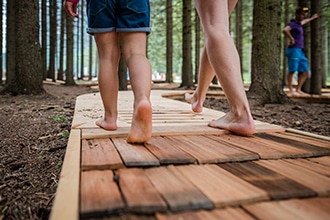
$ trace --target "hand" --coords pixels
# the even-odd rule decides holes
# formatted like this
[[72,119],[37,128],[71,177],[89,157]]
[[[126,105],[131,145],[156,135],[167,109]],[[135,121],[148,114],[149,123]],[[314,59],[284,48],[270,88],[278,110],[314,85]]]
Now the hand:
[[318,18],[318,14],[316,13],[314,14],[313,14],[311,18],[314,19]]
[[295,41],[292,37],[292,39],[290,39],[289,46],[291,46],[295,45]]
[[65,9],[70,16],[78,18],[77,9],[77,5],[79,4],[71,2],[64,0],[63,5]]

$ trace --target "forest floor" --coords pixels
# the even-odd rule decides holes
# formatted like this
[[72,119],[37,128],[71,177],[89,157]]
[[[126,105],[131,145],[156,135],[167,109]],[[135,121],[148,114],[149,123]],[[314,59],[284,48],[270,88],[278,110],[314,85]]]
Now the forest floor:
[[[48,219],[55,195],[63,162],[75,105],[76,97],[83,94],[98,92],[86,86],[73,86],[45,85],[46,94],[35,96],[21,96],[1,95],[0,100],[0,220],[6,219]],[[315,104],[292,103],[288,104],[275,104],[263,106],[251,106],[254,119],[282,126],[301,130],[321,135],[330,136],[330,104]],[[209,98],[205,102],[205,107],[227,112],[228,108],[226,100]]]

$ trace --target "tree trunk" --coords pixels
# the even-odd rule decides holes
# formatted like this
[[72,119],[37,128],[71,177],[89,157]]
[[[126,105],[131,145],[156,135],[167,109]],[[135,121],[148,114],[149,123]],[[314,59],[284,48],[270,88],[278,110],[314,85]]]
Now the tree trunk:
[[84,76],[84,49],[85,51],[84,44],[84,33],[85,35],[84,22],[85,22],[84,19],[84,2],[86,1],[80,1],[81,5],[81,13],[80,17],[81,23],[81,49],[80,47],[81,53],[80,52],[81,56],[81,64],[80,62],[81,66],[80,65],[81,72],[81,76],[83,80]]
[[46,6],[47,0],[42,0],[41,19],[41,23],[42,27],[41,29],[42,35],[41,42],[42,48],[41,52],[42,62],[42,70],[43,78],[46,79],[47,75],[47,8]]
[[[303,26],[304,32],[304,52],[309,61],[310,61],[310,54],[311,50],[310,45],[310,25],[308,24]],[[307,92],[305,93],[310,93],[310,91],[311,79],[309,75],[304,83],[302,87],[302,91]],[[310,0],[298,0],[297,3],[297,7],[306,7],[310,8]]]
[[89,39],[89,80],[92,80],[92,71],[93,55],[93,38],[90,34]]
[[56,52],[57,28],[57,6],[56,1],[50,1],[50,11],[49,15],[50,19],[50,58],[49,63],[48,78],[52,79],[52,81],[56,82],[55,77],[55,56]]
[[127,73],[127,67],[121,55],[121,57],[119,63],[118,69],[119,85],[119,90],[124,91],[128,90],[128,86]]
[[6,84],[7,84],[13,80],[15,75],[16,61],[16,44],[15,40],[16,36],[15,30],[16,28],[16,24],[15,20],[16,18],[15,13],[15,9],[16,3],[15,5],[16,0],[11,0],[13,1],[7,1],[7,18],[6,39]]
[[195,78],[195,83],[198,83],[198,79],[199,67],[200,62],[201,46],[201,27],[200,20],[196,9],[195,12],[195,43],[196,41],[195,50]]
[[60,48],[59,63],[59,67],[57,75],[57,79],[59,80],[63,80],[64,79],[63,75],[64,71],[63,69],[64,65],[64,36],[66,23],[65,16],[65,12],[63,6],[63,4],[61,4],[61,21],[60,26],[61,24],[60,39]]
[[9,81],[4,90],[6,92],[10,92],[14,94],[30,94],[36,95],[44,92],[43,85],[42,68],[41,64],[42,64],[40,51],[39,36],[39,0],[23,1],[16,1],[9,1],[14,3],[15,12],[8,15],[15,16],[15,24],[14,35],[9,37],[9,39],[16,35],[13,47],[15,47],[15,54],[11,54],[11,56],[15,56],[15,65],[10,67],[10,71],[14,71],[13,75],[14,77]]
[[191,24],[192,26],[191,18],[191,14],[192,4],[191,0],[183,0],[183,4],[182,15],[183,15],[182,22],[183,27],[182,28],[182,37],[183,41],[182,48],[182,54],[183,58],[182,62],[182,82],[181,87],[189,88],[193,87],[193,83],[192,64],[192,43]]
[[253,29],[252,52],[252,83],[248,94],[251,99],[252,97],[257,104],[276,103],[283,103],[286,99],[282,87],[282,83],[280,75],[280,54],[281,48],[280,44],[281,24],[280,22],[281,18],[281,1],[277,0],[267,0],[263,1],[254,1],[253,18]]
[[[287,62],[287,58],[285,52],[288,45],[288,41],[284,34],[282,36],[283,41],[282,52],[282,67],[283,65],[282,74],[282,82],[283,88],[285,84],[286,86],[286,76],[288,73]],[[290,14],[289,0],[285,0],[284,5],[285,10],[284,13],[284,26],[285,26],[289,23],[290,17],[289,18]]]
[[[322,83],[322,79],[321,74],[322,76],[321,61],[322,51],[321,24],[320,19],[316,19],[311,22],[311,74],[311,86],[310,93],[313,94],[321,94]],[[321,0],[314,0],[312,1],[311,2],[311,14],[318,13],[322,12],[322,4]]]
[[243,1],[238,1],[235,8],[235,12],[236,16],[235,24],[236,31],[235,29],[236,35],[235,42],[239,56],[241,61],[240,63],[242,78],[243,80],[243,61],[242,63],[243,57],[243,25],[242,27],[243,21],[243,8]]
[[166,0],[166,82],[169,83],[173,82],[173,30],[172,32],[173,28],[172,5],[172,0]]
[[66,74],[65,82],[65,85],[75,85],[75,83],[73,73],[73,43],[74,45],[73,38],[73,21],[71,17],[66,12],[66,32],[67,40],[66,44],[67,48],[66,54],[67,59],[65,75]]
[[[3,26],[3,20],[1,16],[0,22],[1,20],[0,29],[0,46],[1,50],[0,57],[0,86],[2,85],[3,81],[3,54],[2,50],[3,46],[3,30],[2,32]],[[3,0],[0,0],[1,8],[3,11]]]

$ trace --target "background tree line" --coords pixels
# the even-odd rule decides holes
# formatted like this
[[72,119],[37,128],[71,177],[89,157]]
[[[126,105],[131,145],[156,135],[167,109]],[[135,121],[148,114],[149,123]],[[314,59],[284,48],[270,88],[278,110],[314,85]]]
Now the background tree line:
[[[73,19],[64,12],[62,6],[62,0],[33,0],[27,1],[9,0],[0,0],[2,6],[1,43],[3,48],[1,67],[5,77],[0,79],[4,85],[3,92],[11,92],[15,94],[37,94],[43,92],[43,80],[63,80],[66,85],[74,85],[76,80],[93,80],[97,75],[97,59],[96,48],[92,36],[86,34],[87,19],[85,14],[86,4],[84,0],[79,2],[79,19]],[[230,32],[235,42],[241,58],[242,75],[245,83],[250,83],[248,96],[262,103],[276,103],[283,102],[286,97],[282,91],[285,84],[286,62],[284,50],[288,43],[281,32],[283,28],[294,15],[295,8],[299,6],[308,6],[311,10],[310,14],[318,13],[320,17],[305,26],[305,51],[310,60],[311,76],[304,85],[304,90],[313,94],[320,94],[329,77],[330,11],[329,0],[271,0],[259,1],[247,0],[238,2],[237,6],[230,18]],[[182,88],[192,88],[197,81],[197,75],[200,53],[203,46],[203,36],[198,17],[194,8],[193,0],[151,0],[151,22],[152,32],[148,38],[148,56],[153,68],[154,79],[169,82],[179,82]],[[122,90],[127,89],[127,70],[124,63],[120,62],[118,71],[120,78],[120,86]]]

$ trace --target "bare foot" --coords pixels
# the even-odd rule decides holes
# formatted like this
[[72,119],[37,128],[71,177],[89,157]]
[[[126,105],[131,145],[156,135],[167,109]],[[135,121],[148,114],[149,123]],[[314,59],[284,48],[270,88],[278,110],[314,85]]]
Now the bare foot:
[[211,121],[208,125],[211,127],[223,129],[227,130],[239,135],[243,135],[245,136],[252,135],[255,131],[255,125],[252,116],[244,117],[236,117],[230,112],[224,116],[216,120]]
[[130,143],[142,143],[146,142],[151,138],[152,130],[152,110],[151,105],[149,101],[146,100],[141,102],[136,106],[134,110],[131,128],[129,135],[128,133],[127,142]]
[[191,103],[192,109],[192,111],[198,113],[202,112],[203,108],[203,101],[201,101],[195,98],[194,94],[186,93],[185,94],[185,100],[190,103]]
[[308,96],[311,95],[300,90],[298,90],[297,89],[296,94],[301,95]]
[[97,120],[95,124],[100,127],[106,130],[116,130],[117,128],[117,126],[116,121],[113,121],[109,120],[109,122],[107,121],[103,118],[102,118],[98,120]]

